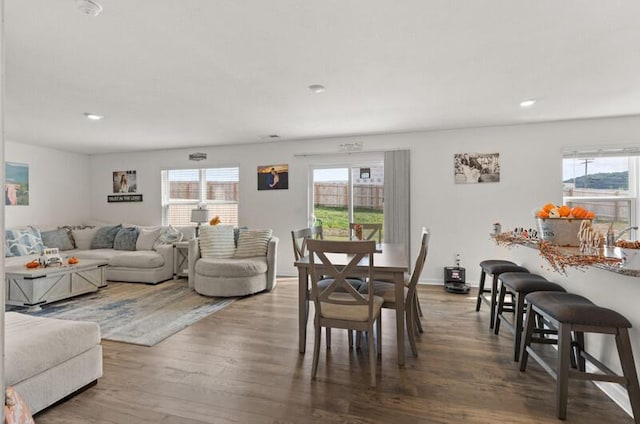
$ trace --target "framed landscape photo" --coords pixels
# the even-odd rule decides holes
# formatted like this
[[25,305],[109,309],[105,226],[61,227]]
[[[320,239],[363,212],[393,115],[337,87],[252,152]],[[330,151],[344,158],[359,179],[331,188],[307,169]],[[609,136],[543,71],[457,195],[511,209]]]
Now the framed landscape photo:
[[5,165],[5,205],[14,206],[18,206],[29,205],[29,165],[20,163],[6,162]]
[[288,189],[288,164],[282,164],[278,165],[257,166],[258,190],[271,190]]
[[496,182],[500,182],[500,176],[499,153],[462,153],[460,154],[454,154],[454,180],[456,184],[483,183]]

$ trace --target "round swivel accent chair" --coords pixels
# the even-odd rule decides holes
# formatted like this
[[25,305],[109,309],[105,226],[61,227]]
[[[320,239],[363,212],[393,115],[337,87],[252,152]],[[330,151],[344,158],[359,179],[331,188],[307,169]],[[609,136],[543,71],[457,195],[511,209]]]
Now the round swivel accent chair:
[[[481,273],[476,305],[476,311],[479,311],[482,302],[487,303],[490,307],[490,328],[493,329],[495,321],[495,312],[497,303],[498,285],[498,279],[499,275],[505,272],[529,272],[526,268],[519,266],[513,262],[505,260],[486,260],[481,262],[480,261]],[[493,276],[491,289],[485,289],[485,281],[487,273]],[[490,296],[484,296],[488,294]]]

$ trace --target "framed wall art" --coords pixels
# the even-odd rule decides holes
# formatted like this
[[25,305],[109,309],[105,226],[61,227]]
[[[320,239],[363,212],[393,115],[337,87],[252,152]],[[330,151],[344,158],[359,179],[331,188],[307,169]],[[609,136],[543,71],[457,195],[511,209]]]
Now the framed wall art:
[[5,205],[14,206],[18,206],[29,205],[29,165],[20,163],[6,162],[5,165]]
[[278,165],[257,166],[258,190],[269,190],[288,189],[288,164],[282,164]]
[[462,153],[460,154],[454,154],[454,181],[457,184],[500,182],[499,153]]

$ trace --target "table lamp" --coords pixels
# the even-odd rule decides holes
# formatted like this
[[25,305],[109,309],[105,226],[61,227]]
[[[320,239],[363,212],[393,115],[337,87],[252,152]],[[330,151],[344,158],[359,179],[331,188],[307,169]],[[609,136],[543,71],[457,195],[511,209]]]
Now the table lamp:
[[196,232],[196,238],[199,237],[199,228],[201,224],[208,221],[209,220],[208,216],[209,212],[207,209],[203,209],[200,208],[191,210],[191,222],[193,222],[197,223]]

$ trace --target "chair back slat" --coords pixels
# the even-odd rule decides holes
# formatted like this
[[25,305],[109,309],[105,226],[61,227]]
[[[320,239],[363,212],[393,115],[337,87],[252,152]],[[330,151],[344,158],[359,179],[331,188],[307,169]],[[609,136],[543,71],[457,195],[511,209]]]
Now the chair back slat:
[[[307,244],[312,284],[312,293],[316,309],[322,314],[322,303],[328,303],[342,305],[368,305],[370,310],[373,311],[373,296],[367,296],[360,293],[349,284],[347,280],[348,276],[353,275],[356,268],[364,258],[368,258],[368,264],[367,284],[371,284],[373,278],[374,256],[376,245],[374,241],[329,241],[308,239]],[[347,264],[334,265],[329,254],[346,254],[348,259]],[[328,286],[321,290],[318,284],[321,279],[327,276],[334,280]],[[316,267],[322,263],[323,267],[321,273]],[[338,289],[341,296],[332,296]],[[345,292],[350,296],[344,296]]]
[[430,235],[429,230],[423,227],[421,232],[419,252],[407,287],[411,290],[415,290],[417,284],[423,269],[427,255],[428,251],[428,246]]
[[377,243],[382,243],[382,228],[383,224],[379,223],[357,223],[353,222],[349,224],[349,236],[350,240],[357,240],[357,237],[355,235],[355,229],[356,225],[361,225],[363,230],[363,235],[365,240],[372,240],[377,236]]
[[295,260],[297,261],[301,258],[306,256],[307,252],[306,242],[308,238],[313,238],[323,240],[323,231],[321,226],[315,226],[317,227],[304,228],[296,230],[292,230],[291,233]]

